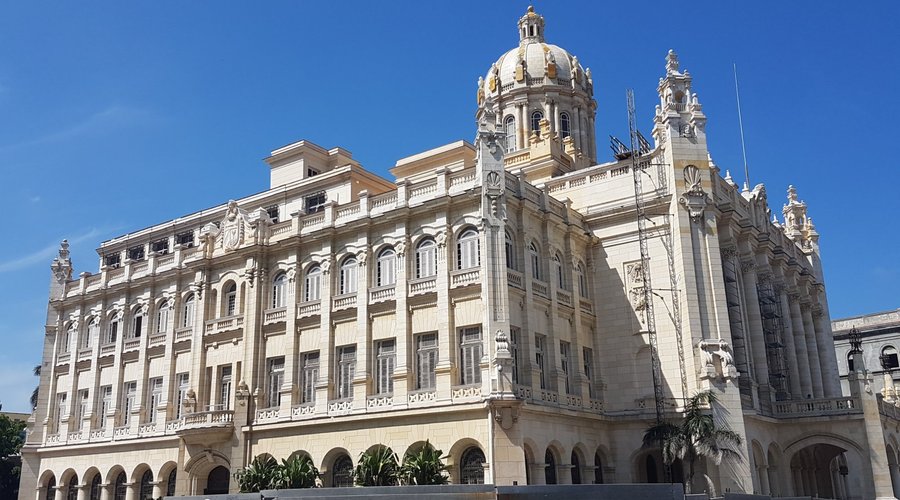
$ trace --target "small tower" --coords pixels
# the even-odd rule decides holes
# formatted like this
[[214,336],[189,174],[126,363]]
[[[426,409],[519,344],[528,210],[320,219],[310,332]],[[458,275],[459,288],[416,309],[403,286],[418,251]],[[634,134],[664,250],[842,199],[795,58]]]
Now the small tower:
[[537,14],[534,10],[533,6],[529,6],[525,15],[521,17],[518,23],[520,40],[520,46],[531,42],[544,43],[544,20],[543,16]]
[[[796,187],[789,185],[787,192],[787,203],[783,207],[782,213],[784,217],[784,230],[786,235],[791,239],[806,248],[805,240],[806,229],[808,225],[806,204],[798,199]],[[816,240],[818,236],[816,232]]]
[[678,57],[674,50],[669,50],[666,59],[666,75],[659,80],[658,91],[660,102],[656,109],[655,122],[653,137],[657,146],[664,144],[669,141],[686,140],[694,144],[701,142],[705,144],[706,140],[705,131],[706,117],[703,113],[697,94],[691,90],[692,78],[688,71],[680,72]]
[[63,298],[65,291],[65,283],[72,278],[72,266],[69,249],[69,245],[67,240],[63,240],[60,245],[58,255],[53,261],[50,267],[52,273],[50,283],[49,295],[51,300]]

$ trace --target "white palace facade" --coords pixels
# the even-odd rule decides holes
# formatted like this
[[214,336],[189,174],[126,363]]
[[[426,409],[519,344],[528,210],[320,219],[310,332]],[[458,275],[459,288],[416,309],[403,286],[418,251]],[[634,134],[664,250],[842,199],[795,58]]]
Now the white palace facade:
[[[849,378],[849,395],[842,395],[816,231],[793,186],[779,215],[773,218],[764,185],[739,187],[713,163],[707,148],[706,119],[689,74],[670,50],[661,80],[650,143],[641,157],[598,163],[592,76],[571,53],[544,41],[544,19],[530,9],[518,22],[519,45],[502,56],[479,81],[475,144],[459,141],[397,161],[389,181],[364,169],[347,150],[300,141],[271,152],[271,189],[101,243],[99,272],[74,275],[65,242],[53,263],[38,405],[29,422],[20,500],[141,500],[166,496],[238,491],[231,474],[264,453],[279,459],[307,453],[323,474],[322,486],[349,485],[349,471],[362,451],[385,444],[401,455],[427,441],[448,455],[452,483],[514,484],[655,482],[664,480],[660,452],[642,447],[643,431],[656,420],[657,396],[669,418],[677,418],[686,397],[707,389],[719,395],[710,411],[744,438],[740,460],[699,466],[716,490],[843,498],[893,498],[887,449],[897,450],[899,417],[872,394],[862,358]],[[647,221],[639,231],[635,177],[642,181],[638,198]],[[658,376],[654,378],[653,339],[658,344]],[[699,473],[694,491],[707,488]]]

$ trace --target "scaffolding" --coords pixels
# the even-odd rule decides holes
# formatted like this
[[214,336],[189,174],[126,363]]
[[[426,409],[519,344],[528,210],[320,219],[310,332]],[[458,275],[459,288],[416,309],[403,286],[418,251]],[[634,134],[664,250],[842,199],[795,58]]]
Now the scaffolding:
[[786,365],[784,357],[783,330],[781,302],[770,281],[765,281],[757,283],[757,291],[765,344],[766,348],[766,359],[768,367],[769,382],[775,392],[775,400],[785,400],[789,399],[788,383]]
[[752,408],[753,392],[752,376],[749,370],[747,351],[746,331],[743,320],[743,314],[741,298],[741,288],[738,278],[738,264],[736,258],[724,258],[723,267],[727,307],[732,340],[732,348],[735,367],[739,375],[738,380],[739,392],[745,405]]

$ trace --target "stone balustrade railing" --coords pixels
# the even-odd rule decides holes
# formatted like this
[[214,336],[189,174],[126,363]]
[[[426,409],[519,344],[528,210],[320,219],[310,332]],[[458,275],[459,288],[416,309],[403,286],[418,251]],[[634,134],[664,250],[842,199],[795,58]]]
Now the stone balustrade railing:
[[820,416],[842,414],[861,413],[862,410],[858,400],[852,397],[839,397],[837,398],[809,399],[800,400],[780,401],[775,402],[773,406],[773,416],[781,418],[786,418]]

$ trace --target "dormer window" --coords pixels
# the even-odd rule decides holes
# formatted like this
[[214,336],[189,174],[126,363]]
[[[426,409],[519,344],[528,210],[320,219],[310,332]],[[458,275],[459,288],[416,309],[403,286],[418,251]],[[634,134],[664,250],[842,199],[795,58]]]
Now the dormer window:
[[265,209],[273,224],[279,222],[279,207],[276,205],[268,207]]
[[162,239],[155,242],[151,243],[151,250],[156,253],[162,255],[169,253],[169,242],[167,237],[166,239]]
[[114,269],[119,267],[121,263],[121,256],[118,252],[114,254],[109,254],[104,257],[104,265]]
[[145,249],[143,245],[132,247],[127,250],[127,258],[131,260],[143,260],[145,256]]
[[309,214],[320,212],[324,210],[324,206],[327,198],[325,191],[305,197],[305,201],[306,213]]
[[307,177],[312,177],[318,175],[319,175],[320,172],[317,169],[308,167],[307,170]]
[[180,233],[175,236],[175,243],[189,248],[194,246],[194,235],[193,231],[189,231]]

